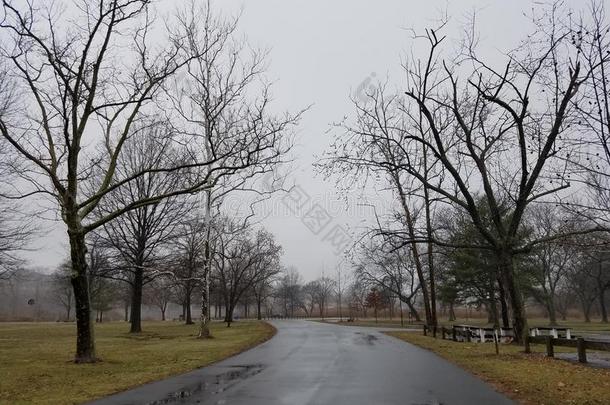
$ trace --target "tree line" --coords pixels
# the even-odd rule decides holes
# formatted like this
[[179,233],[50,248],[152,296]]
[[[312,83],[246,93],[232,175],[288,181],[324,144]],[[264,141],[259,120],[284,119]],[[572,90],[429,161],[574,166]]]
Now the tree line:
[[[256,186],[260,177],[287,159],[292,146],[292,134],[302,113],[273,113],[269,83],[265,78],[268,51],[251,46],[236,32],[239,18],[220,16],[207,4],[193,1],[178,4],[169,15],[159,15],[154,3],[147,0],[110,0],[55,2],[3,0],[0,12],[0,129],[2,154],[11,157],[1,163],[13,179],[2,189],[2,203],[11,204],[26,199],[39,217],[61,221],[70,247],[67,271],[72,288],[77,329],[75,361],[82,364],[97,361],[91,303],[94,276],[104,272],[104,280],[117,279],[131,285],[132,332],[138,332],[142,286],[155,280],[154,274],[168,271],[160,265],[168,259],[165,243],[178,243],[173,236],[179,227],[203,226],[203,257],[184,259],[204,268],[198,273],[179,276],[201,284],[201,337],[209,337],[209,290],[212,268],[226,270],[228,284],[243,271],[244,252],[236,248],[235,229],[248,227],[218,219],[223,213],[222,202],[230,195],[257,190],[255,200],[263,199],[275,190],[275,182],[264,190]],[[10,260],[28,237],[29,228],[14,222],[10,213],[2,209],[2,266],[11,266]],[[251,230],[239,236],[243,242],[264,249],[277,248],[266,232]],[[185,224],[185,213],[201,213],[194,221],[205,224]],[[248,272],[262,260],[259,256],[248,265]]]

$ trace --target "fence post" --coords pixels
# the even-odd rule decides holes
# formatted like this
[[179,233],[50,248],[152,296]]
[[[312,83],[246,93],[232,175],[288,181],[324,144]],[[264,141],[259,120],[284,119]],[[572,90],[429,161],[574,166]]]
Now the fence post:
[[423,327],[423,332],[424,336],[427,336],[427,325],[424,324]]
[[554,357],[554,351],[553,342],[553,338],[550,336],[546,336],[545,339],[547,355],[547,357]]
[[455,326],[453,326],[452,329],[452,339],[453,341],[457,341],[456,330]]
[[587,363],[585,340],[581,337],[576,339],[577,340],[578,359],[580,363]]

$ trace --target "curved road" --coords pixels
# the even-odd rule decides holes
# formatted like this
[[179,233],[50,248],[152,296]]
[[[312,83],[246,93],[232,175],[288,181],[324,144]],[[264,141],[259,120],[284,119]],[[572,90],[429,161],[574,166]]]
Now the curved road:
[[272,321],[278,332],[273,339],[253,349],[208,367],[111,396],[91,403],[97,405],[148,404],[237,404],[262,405],[283,404],[287,405],[322,404],[340,405],[345,404],[403,404],[407,405],[512,404],[510,400],[495,391],[479,379],[427,351],[385,335],[372,328],[351,327],[305,321]]

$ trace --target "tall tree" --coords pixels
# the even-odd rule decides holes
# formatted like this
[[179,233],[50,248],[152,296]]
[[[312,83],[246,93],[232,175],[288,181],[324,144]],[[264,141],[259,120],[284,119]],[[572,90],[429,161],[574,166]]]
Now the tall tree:
[[[144,287],[165,271],[171,240],[176,237],[176,231],[181,220],[194,206],[190,198],[183,196],[174,196],[155,203],[139,207],[129,211],[111,221],[104,224],[96,234],[104,243],[116,253],[116,267],[107,273],[108,277],[128,283],[131,289],[130,333],[141,333],[141,311]],[[143,170],[168,168],[176,158],[176,150],[172,147],[171,138],[166,135],[167,127],[155,123],[141,128],[125,142],[123,153],[118,161],[117,173],[122,177],[130,177]],[[125,186],[112,191],[98,208],[102,217],[134,201],[153,198],[158,195],[169,195],[183,186],[182,181],[173,173],[163,176],[140,176]]]
[[[264,79],[267,62],[267,52],[253,48],[236,32],[239,18],[225,18],[212,12],[209,1],[202,5],[190,0],[179,15],[181,30],[186,33],[186,56],[189,60],[185,75],[177,78],[167,93],[173,106],[171,111],[177,130],[194,137],[196,141],[191,145],[191,154],[212,162],[206,174],[211,178],[210,186],[204,194],[201,204],[206,222],[207,239],[204,249],[204,267],[201,279],[202,305],[199,337],[210,337],[210,276],[214,254],[212,247],[219,235],[212,235],[213,211],[220,206],[224,195],[238,191],[253,191],[257,194],[267,194],[274,191],[275,181],[268,190],[254,187],[257,179],[263,174],[272,172],[274,168],[284,161],[292,146],[291,131],[298,122],[302,112],[275,117],[270,110],[270,88]],[[219,175],[215,172],[218,166],[231,167],[231,173],[223,172]]]

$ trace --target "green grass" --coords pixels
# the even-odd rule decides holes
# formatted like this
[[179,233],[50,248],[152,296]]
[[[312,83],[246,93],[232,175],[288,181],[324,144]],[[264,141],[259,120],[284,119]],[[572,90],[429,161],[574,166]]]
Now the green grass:
[[610,370],[598,369],[545,357],[542,353],[544,348],[539,345],[533,345],[533,353],[528,355],[522,352],[522,347],[514,345],[500,345],[500,355],[496,355],[493,343],[462,343],[428,337],[412,332],[391,331],[387,334],[432,351],[444,358],[473,373],[494,386],[499,391],[504,393],[523,404],[610,404]]
[[188,326],[172,322],[143,322],[144,333],[130,336],[127,323],[109,323],[96,326],[97,353],[102,362],[78,365],[72,362],[75,344],[75,324],[49,323],[0,323],[0,404],[69,404],[80,403],[210,364],[238,353],[270,338],[276,332],[272,326],[263,322],[235,322],[229,329],[220,323],[213,323],[212,328],[213,339],[203,340],[196,339],[197,325]]

